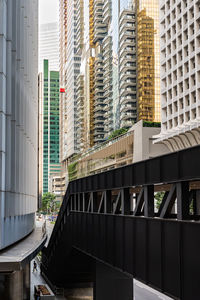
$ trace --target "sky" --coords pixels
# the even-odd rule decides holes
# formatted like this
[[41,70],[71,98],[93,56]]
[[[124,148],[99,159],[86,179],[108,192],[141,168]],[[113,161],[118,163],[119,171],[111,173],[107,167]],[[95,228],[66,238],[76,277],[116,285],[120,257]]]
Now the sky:
[[59,0],[39,0],[39,23],[41,24],[53,22],[58,22],[59,18]]

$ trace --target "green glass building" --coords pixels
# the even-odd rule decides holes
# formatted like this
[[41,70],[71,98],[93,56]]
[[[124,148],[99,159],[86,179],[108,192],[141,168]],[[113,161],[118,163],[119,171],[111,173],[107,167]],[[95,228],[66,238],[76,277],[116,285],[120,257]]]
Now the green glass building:
[[60,172],[59,153],[59,71],[49,71],[49,64],[48,60],[44,60],[43,79],[43,194],[49,191],[49,179],[51,175],[55,175]]

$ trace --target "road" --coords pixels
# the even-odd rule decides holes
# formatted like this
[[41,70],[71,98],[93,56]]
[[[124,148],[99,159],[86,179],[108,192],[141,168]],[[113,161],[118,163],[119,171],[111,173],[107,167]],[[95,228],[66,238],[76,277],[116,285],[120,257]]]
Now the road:
[[172,300],[172,298],[170,298],[164,295],[149,287],[136,280],[134,280],[134,300],[162,300]]

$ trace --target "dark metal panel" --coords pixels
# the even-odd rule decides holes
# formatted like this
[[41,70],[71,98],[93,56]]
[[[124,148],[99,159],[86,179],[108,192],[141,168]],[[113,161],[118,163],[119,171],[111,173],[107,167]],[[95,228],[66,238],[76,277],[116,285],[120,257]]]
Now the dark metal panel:
[[123,168],[119,168],[117,169],[116,169],[114,173],[115,183],[115,187],[123,186]]
[[100,231],[100,227],[99,222],[100,224],[99,215],[97,214],[93,214],[93,249],[92,254],[97,257],[99,257],[100,253],[99,254],[100,250],[99,248],[101,247],[100,242],[99,235]]
[[113,264],[114,266],[114,256],[115,252],[114,235],[114,216],[110,215],[107,215],[106,220],[106,258],[105,260],[112,265]]
[[148,219],[147,232],[148,232],[147,237],[148,235],[147,244],[147,260],[148,264],[147,271],[147,280],[151,285],[160,289],[161,291],[162,287],[162,280],[161,282],[162,274],[162,263],[161,259],[162,255],[161,251],[162,251],[161,245],[162,247],[161,240],[161,221],[158,220]]
[[79,212],[78,215],[78,227],[79,225],[78,235],[79,239],[78,243],[80,250],[83,246],[83,213]]
[[163,240],[162,258],[163,262],[163,273],[162,271],[163,279],[163,287],[164,291],[166,291],[171,295],[175,297],[180,298],[180,254],[179,231],[179,224],[178,222],[168,221],[162,221],[163,223],[163,232],[162,236]]
[[98,189],[103,190],[105,187],[105,174],[104,173],[100,173],[99,175],[98,173]]
[[93,189],[94,191],[98,189],[99,189],[98,183],[98,179],[99,175],[94,175],[93,178]]
[[85,213],[80,214],[82,215],[82,249],[85,251],[87,251],[87,243],[88,239],[87,234],[87,214]]
[[87,214],[87,252],[90,253],[92,252],[93,244],[93,218],[92,214],[88,213]]
[[99,258],[103,260],[105,260],[106,252],[106,220],[107,216],[102,214],[100,214],[99,217],[99,223],[100,221],[99,226],[100,224],[99,229]]
[[82,189],[82,183],[81,185],[82,181],[83,180],[79,179],[77,181],[77,191],[81,191]]
[[85,177],[86,178],[82,178],[81,180],[83,183],[83,188],[82,192],[88,191],[87,190],[87,178]]
[[127,165],[129,166],[124,167],[124,175],[123,173],[124,181],[124,187],[131,187],[133,184],[133,166],[131,165]]
[[181,233],[182,240],[181,244],[182,248],[181,258],[182,280],[182,298],[180,298],[184,300],[191,299],[200,299],[200,285],[199,281],[200,275],[200,223],[190,223],[182,222],[181,225],[182,232]]
[[180,171],[180,175],[182,178],[182,180],[192,179],[199,178],[200,162],[200,158],[199,160],[200,154],[200,148],[198,145],[197,147],[193,147],[185,150],[186,151],[180,151],[179,156],[180,154],[180,165],[179,167]]
[[145,183],[145,162],[139,162],[141,163],[137,163],[133,165],[134,181],[134,185],[140,185]]
[[134,234],[133,225],[134,227],[134,218],[132,217],[125,217],[124,220],[124,269],[127,273],[132,274],[133,274],[133,261],[134,253],[135,249],[133,244],[135,239]]
[[177,152],[175,153],[171,153],[170,155],[162,156],[161,159],[161,168],[162,172],[161,174],[161,178],[160,182],[167,183],[175,181],[179,178],[179,163],[178,156]]
[[142,280],[142,281],[146,281],[146,267],[147,263],[146,258],[147,260],[146,253],[146,244],[147,236],[146,238],[147,231],[146,233],[147,228],[146,221],[145,219],[141,219],[138,217],[139,218],[135,218],[135,244],[134,242],[135,252],[134,263],[135,277]]
[[121,215],[120,217],[115,216],[115,266],[116,266],[122,270],[123,270],[123,262],[124,254],[123,250],[124,246],[124,227],[123,229],[124,223],[124,219]]
[[159,157],[153,160],[149,160],[149,161],[146,165],[146,184],[151,184],[153,183],[160,182],[160,159]]
[[114,169],[114,170],[106,172],[104,174],[106,173],[106,176],[105,189],[109,189],[109,187],[114,187],[114,182],[115,170],[117,169]]

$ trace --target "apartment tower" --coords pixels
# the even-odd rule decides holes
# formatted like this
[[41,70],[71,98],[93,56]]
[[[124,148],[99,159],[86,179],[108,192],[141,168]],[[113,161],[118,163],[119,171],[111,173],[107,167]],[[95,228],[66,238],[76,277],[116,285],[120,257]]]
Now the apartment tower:
[[119,56],[118,60],[119,66],[118,70],[119,74],[119,84],[120,106],[120,127],[130,128],[137,121],[137,105],[136,94],[137,90],[136,83],[136,22],[135,3],[133,6],[133,1],[127,0],[119,0],[119,42],[118,46]]

